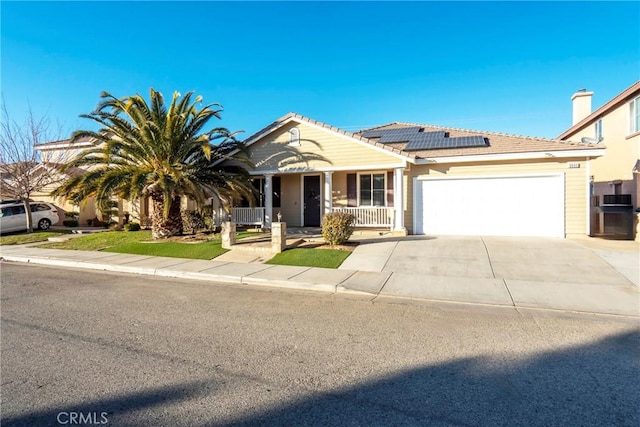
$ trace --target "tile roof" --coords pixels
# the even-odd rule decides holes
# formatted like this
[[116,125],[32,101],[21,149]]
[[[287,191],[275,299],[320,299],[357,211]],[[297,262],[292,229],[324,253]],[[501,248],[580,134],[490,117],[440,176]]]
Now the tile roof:
[[[463,129],[403,122],[394,122],[389,124],[361,130],[356,134],[374,130],[421,126],[426,133],[439,130],[447,132],[449,137],[459,137],[483,135],[488,141],[488,146],[481,147],[449,148],[404,152],[402,154],[411,154],[418,158],[430,158],[460,156],[470,155],[501,154],[558,151],[576,151],[606,148],[601,144],[584,144],[558,140],[484,131]],[[382,144],[398,150],[404,150],[406,142],[402,143],[392,143]],[[370,141],[376,142],[379,138],[369,138]]]

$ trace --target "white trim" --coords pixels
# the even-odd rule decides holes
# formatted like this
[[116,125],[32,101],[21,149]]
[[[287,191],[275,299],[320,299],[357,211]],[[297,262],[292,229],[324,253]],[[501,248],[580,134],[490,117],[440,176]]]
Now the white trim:
[[[388,171],[387,170],[383,171],[360,171],[356,173],[357,177],[357,202],[356,207],[388,207],[387,200],[387,196],[386,192],[388,183],[387,182],[387,175]],[[361,195],[360,194],[360,175],[372,175],[372,187],[371,200],[373,204],[373,175],[382,174],[384,178],[384,205],[379,206],[374,204],[368,205],[361,205],[360,202]]]
[[473,155],[467,155],[429,158],[416,160],[415,164],[430,164],[453,163],[460,163],[507,160],[536,159],[563,158],[598,157],[603,156],[606,150],[604,148],[600,149],[586,150],[574,150],[533,152],[515,153],[495,154]]
[[418,205],[415,201],[420,200],[424,204],[422,193],[422,186],[418,184],[418,177],[413,177],[413,200],[411,201],[412,205],[412,229],[411,234],[417,234],[417,209]]
[[[586,161],[586,217],[586,235],[590,237],[591,227],[591,193],[590,164],[590,158],[587,158]],[[566,211],[566,204],[565,209]]]
[[479,175],[458,175],[454,176],[444,175],[440,176],[420,175],[413,178],[416,180],[424,181],[447,180],[479,179],[485,178],[488,179],[516,178],[539,177],[553,177],[564,176],[565,172],[540,172],[542,173],[510,174],[501,174]]
[[405,231],[404,220],[404,208],[405,210],[404,201],[404,168],[395,168],[393,172],[393,197],[394,205],[393,207],[395,212],[393,229],[397,231]]
[[[306,173],[304,174],[300,174],[300,220],[301,218],[300,225],[301,227],[305,227],[304,208],[305,203],[304,202],[304,176],[318,176],[320,183],[320,195],[321,201],[324,197],[322,181],[322,175],[319,173]],[[320,207],[320,221],[322,221],[323,211],[323,205],[321,202]]]
[[331,212],[333,203],[332,198],[333,193],[332,188],[333,181],[332,176],[333,172],[324,172],[324,193],[323,197],[324,213]]
[[354,171],[354,172],[358,171],[385,170],[399,168],[406,168],[406,162],[402,164],[381,164],[369,165],[353,166],[331,167],[311,168],[289,169],[251,170],[247,171],[252,175],[271,174],[287,174],[333,172]]

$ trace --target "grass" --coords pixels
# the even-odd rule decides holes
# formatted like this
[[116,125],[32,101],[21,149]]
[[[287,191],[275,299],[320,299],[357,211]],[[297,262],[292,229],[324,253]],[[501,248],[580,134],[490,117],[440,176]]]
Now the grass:
[[151,239],[151,231],[145,231],[127,232],[119,231],[111,231],[107,232],[101,232],[81,237],[68,240],[64,242],[52,242],[37,246],[41,248],[59,249],[82,250],[97,251],[117,246]]
[[0,245],[15,245],[45,241],[50,237],[58,236],[69,233],[69,231],[35,231],[31,233],[25,233],[0,236]]
[[[127,232],[119,231],[97,233],[73,239],[63,242],[53,242],[39,245],[40,248],[98,251],[132,254],[197,259],[212,259],[226,252],[221,246],[221,239],[214,239],[209,241],[184,243],[168,241],[151,241],[151,231],[145,231]],[[255,232],[238,232],[238,239],[257,236]]]
[[146,255],[208,260],[216,257],[228,251],[222,248],[220,240],[215,240],[210,242],[192,243],[164,242],[157,243],[153,242],[146,243],[142,242],[134,242],[121,244],[104,250],[106,252]]
[[284,265],[313,267],[334,268],[338,268],[342,263],[351,253],[350,251],[337,249],[324,249],[302,248],[290,249],[278,254],[266,263],[269,264]]

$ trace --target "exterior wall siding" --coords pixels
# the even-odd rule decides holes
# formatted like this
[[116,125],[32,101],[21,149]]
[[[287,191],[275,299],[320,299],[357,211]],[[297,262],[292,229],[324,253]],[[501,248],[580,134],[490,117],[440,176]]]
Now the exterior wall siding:
[[[267,136],[262,140],[253,144],[249,149],[250,157],[255,163],[255,171],[309,171],[313,170],[351,167],[355,168],[381,164],[396,165],[402,163],[400,159],[372,147],[368,147],[355,141],[350,141],[329,131],[298,123],[290,123]],[[300,146],[290,146],[290,131],[294,126],[300,130]]]
[[[414,199],[413,188],[413,178],[423,175],[435,177],[444,176],[522,175],[540,173],[563,173],[565,177],[565,236],[583,236],[587,234],[587,211],[588,207],[587,192],[588,185],[587,181],[586,160],[580,159],[559,161],[551,159],[546,161],[531,162],[523,161],[504,162],[497,164],[485,164],[479,163],[452,165],[412,165],[411,169],[405,173],[405,225],[410,234],[414,234],[413,225],[413,203]],[[569,163],[579,164],[580,168],[570,168]]]
[[[590,173],[594,179],[594,195],[613,194],[612,181],[622,181],[621,193],[632,195],[632,203],[636,208],[638,204],[638,192],[640,192],[636,184],[636,175],[633,171],[640,156],[640,133],[630,134],[629,111],[629,103],[627,102],[602,117],[602,133],[603,139],[602,143],[607,147],[605,155],[591,160]],[[566,139],[573,141],[579,141],[584,137],[595,138],[595,122],[580,130]]]

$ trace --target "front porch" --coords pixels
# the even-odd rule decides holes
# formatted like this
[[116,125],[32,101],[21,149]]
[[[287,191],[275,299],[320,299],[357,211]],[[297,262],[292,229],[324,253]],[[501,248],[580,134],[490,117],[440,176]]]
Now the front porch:
[[377,169],[338,171],[287,172],[255,175],[254,182],[257,195],[252,207],[246,200],[231,208],[231,218],[236,224],[270,229],[273,221],[287,222],[289,227],[319,227],[323,216],[329,212],[347,212],[355,216],[354,226],[360,229],[370,229],[390,231],[406,234],[404,223],[404,200],[403,195],[404,167],[398,167],[391,169]]

